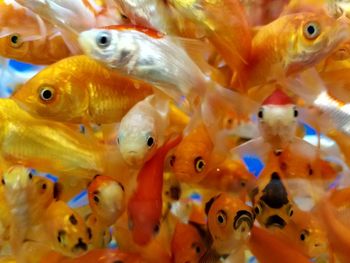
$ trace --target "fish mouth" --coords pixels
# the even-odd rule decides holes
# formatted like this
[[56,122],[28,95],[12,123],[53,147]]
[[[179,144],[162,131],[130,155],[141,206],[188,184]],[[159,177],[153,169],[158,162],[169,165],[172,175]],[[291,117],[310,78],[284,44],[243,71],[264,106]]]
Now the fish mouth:
[[84,242],[83,242],[82,238],[79,238],[78,241],[78,243],[74,245],[73,249],[72,247],[72,252],[87,251],[88,248],[86,243]]
[[265,227],[269,228],[270,227],[277,227],[281,229],[283,229],[286,225],[286,221],[284,219],[277,215],[272,215],[274,216],[270,216],[267,220],[265,224]]

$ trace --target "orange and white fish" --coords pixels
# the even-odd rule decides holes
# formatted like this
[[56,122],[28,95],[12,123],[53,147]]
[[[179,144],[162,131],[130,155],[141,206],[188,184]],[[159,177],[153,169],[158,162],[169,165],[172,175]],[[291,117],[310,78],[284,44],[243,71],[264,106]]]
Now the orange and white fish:
[[157,150],[156,154],[148,161],[144,165],[139,172],[137,179],[137,186],[128,203],[128,215],[133,238],[136,243],[140,245],[147,245],[151,240],[153,235],[157,234],[160,228],[162,209],[162,195],[163,181],[164,163],[167,153],[178,144],[179,144],[182,138],[181,136],[176,136],[178,137],[169,140]]
[[119,182],[115,179],[111,177],[102,175],[97,175],[88,186],[87,190],[88,194],[89,204],[93,213],[99,222],[101,224],[107,227],[113,225],[125,210],[125,199],[124,186]]
[[243,252],[242,249],[247,240],[255,218],[251,208],[245,204],[238,198],[226,193],[221,193],[207,202],[205,209],[208,217],[207,222],[208,227],[212,240],[211,248],[205,256],[204,254],[204,258],[218,257],[218,259],[221,257],[227,258],[230,254],[239,254]]

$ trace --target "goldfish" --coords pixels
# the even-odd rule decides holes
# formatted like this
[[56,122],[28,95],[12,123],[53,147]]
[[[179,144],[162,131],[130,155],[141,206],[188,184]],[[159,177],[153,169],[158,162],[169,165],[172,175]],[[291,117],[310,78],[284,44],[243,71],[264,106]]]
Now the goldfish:
[[101,223],[97,216],[93,213],[92,213],[87,216],[87,217],[85,221],[87,228],[88,234],[92,248],[103,248],[107,246],[110,242],[112,238],[111,233],[109,227],[105,224]]
[[[118,122],[131,108],[136,103],[152,93],[152,88],[147,85],[137,85],[125,78],[106,69],[93,60],[85,56],[74,56],[62,60],[44,69],[23,85],[14,93],[12,97],[19,105],[32,114],[48,119],[59,121],[75,123],[107,123]],[[86,78],[87,74],[91,77]]]
[[277,168],[271,172],[271,167],[265,167],[260,176],[257,191],[252,192],[254,209],[253,210],[256,217],[259,222],[260,223],[267,228],[273,227],[277,227],[283,229],[290,221],[292,217],[294,212],[293,208],[294,204],[289,195],[285,185],[283,179],[281,171]]
[[[241,200],[226,193],[220,193],[219,195],[214,197],[208,201],[205,207],[205,210],[208,217],[207,223],[209,231],[213,241],[212,240],[211,251],[208,253],[214,253],[219,257],[227,257],[228,255],[236,253],[244,242],[248,239],[249,234],[254,222],[254,215],[250,207],[244,204]],[[210,257],[210,255],[208,254],[203,257]]]
[[111,226],[120,216],[124,212],[125,206],[125,201],[124,186],[119,182],[115,179],[109,176],[97,175],[88,186],[88,194],[89,204],[93,213],[97,219],[102,225],[107,226]]
[[199,262],[200,258],[204,255],[207,249],[207,243],[205,239],[205,234],[201,228],[200,228],[194,223],[185,224],[178,222],[175,227],[175,230],[171,242],[172,257],[174,263],[181,263],[185,262],[192,263]]
[[298,249],[275,236],[267,230],[253,225],[251,232],[250,238],[248,240],[248,246],[251,251],[256,258],[262,263],[276,263],[282,261],[288,263],[296,262],[305,263],[310,262],[308,258],[301,253]]
[[349,37],[347,21],[334,19],[324,14],[316,14],[304,12],[282,16],[269,24],[261,27],[253,37],[251,58],[248,65],[249,72],[247,86],[251,87],[264,84],[294,75],[306,69],[315,65],[330,54],[335,48]]
[[284,233],[289,240],[294,240],[292,241],[298,248],[299,246],[301,251],[310,258],[315,258],[316,260],[320,260],[329,258],[330,249],[327,236],[327,233],[323,227],[322,221],[311,212],[305,212],[299,209],[295,209],[295,213],[293,218],[283,231],[287,231]]
[[[158,233],[160,226],[160,220],[162,209],[162,198],[163,176],[164,163],[166,155],[172,148],[179,144],[182,138],[181,136],[176,136],[177,138],[168,140],[163,146],[159,148],[154,156],[148,161],[144,165],[139,172],[137,178],[137,187],[129,200],[127,208],[133,239],[138,245],[145,245],[149,243],[153,235]],[[152,188],[152,192],[148,190]]]
[[205,30],[205,35],[234,72],[233,78],[236,79],[237,86],[244,90],[245,86],[244,69],[249,59],[251,48],[252,38],[248,23],[242,7],[238,0],[197,1],[171,0],[170,3],[183,15]]
[[126,114],[124,116],[120,123],[118,131],[118,143],[121,154],[126,162],[130,165],[140,166],[154,155],[159,145],[163,145],[165,138],[164,138],[167,126],[169,125],[168,113],[169,109],[167,106],[168,102],[164,102],[165,106],[160,105],[161,109],[158,109],[155,101],[155,97],[151,95],[151,96],[139,102]]
[[177,26],[175,22],[174,15],[165,3],[161,1],[128,1],[114,0],[123,13],[133,24],[153,28],[161,32],[166,33],[176,33],[178,30]]
[[73,55],[65,43],[62,37],[56,33],[48,36],[44,39],[26,41],[19,33],[14,33],[7,36],[0,37],[0,55],[4,57],[9,58],[28,63],[40,65],[44,65],[51,64],[62,59],[67,57]]

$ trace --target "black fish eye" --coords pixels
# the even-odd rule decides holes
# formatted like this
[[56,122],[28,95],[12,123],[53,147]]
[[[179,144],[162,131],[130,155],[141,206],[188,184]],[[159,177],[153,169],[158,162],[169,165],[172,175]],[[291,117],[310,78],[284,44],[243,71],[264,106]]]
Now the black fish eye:
[[45,183],[42,184],[42,189],[45,190],[47,188],[47,184]]
[[33,177],[32,173],[30,172],[28,176],[29,176],[29,179],[32,179]]
[[219,225],[223,225],[222,226],[226,225],[227,215],[225,211],[221,210],[219,210],[216,215],[217,223],[218,221]]
[[96,194],[95,196],[94,194],[93,199],[95,203],[99,203],[99,201],[100,201],[98,196]]
[[63,238],[66,234],[67,233],[63,230],[59,230],[58,232],[57,239],[59,243],[63,243],[64,239],[63,241]]
[[152,147],[154,144],[154,139],[151,135],[150,137],[148,137],[147,141],[147,145],[148,147]]
[[304,27],[303,32],[306,39],[313,40],[317,38],[320,34],[320,27],[319,23],[315,22],[309,22],[304,25]]
[[18,34],[14,34],[10,36],[10,42],[12,47],[16,48],[20,47],[23,43],[21,40],[20,36]]
[[52,87],[45,85],[40,88],[40,99],[45,102],[48,102],[52,100],[54,96],[54,89]]
[[105,48],[109,46],[111,42],[111,34],[109,32],[105,31],[103,32],[101,32],[97,35],[96,40],[97,45],[101,48]]
[[191,246],[195,251],[198,255],[199,254],[201,253],[201,249],[200,244],[196,243],[198,242],[193,242],[191,245]]
[[305,240],[309,235],[309,231],[305,229],[303,230],[302,231],[300,235],[300,239],[301,241],[305,241]]
[[203,171],[206,164],[202,157],[199,156],[195,158],[194,163],[195,168],[196,172],[201,172]]
[[3,177],[1,180],[1,182],[4,186],[5,185],[5,181]]
[[263,113],[263,109],[261,108],[258,113],[258,117],[259,119],[263,119],[264,114]]
[[157,234],[158,233],[160,229],[160,225],[159,224],[155,224],[157,225],[154,225],[153,232],[155,234]]
[[294,117],[297,118],[299,113],[297,109],[295,107],[294,109]]

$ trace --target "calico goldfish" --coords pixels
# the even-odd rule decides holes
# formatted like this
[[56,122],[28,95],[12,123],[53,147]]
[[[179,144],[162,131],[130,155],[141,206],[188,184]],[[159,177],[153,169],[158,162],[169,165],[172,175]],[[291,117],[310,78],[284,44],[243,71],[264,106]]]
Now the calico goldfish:
[[91,213],[87,217],[85,221],[87,228],[88,234],[91,244],[92,248],[103,248],[107,247],[110,242],[112,238],[111,233],[109,227],[102,223],[100,221],[95,214]]
[[240,199],[236,198],[229,194],[225,193],[221,193],[208,201],[205,207],[205,210],[208,217],[207,224],[212,240],[211,248],[204,257],[210,257],[209,253],[213,253],[219,257],[224,257],[224,258],[240,249],[244,243],[248,238],[249,234],[254,222],[255,217],[250,207],[244,204]]
[[116,221],[124,211],[125,207],[125,201],[124,186],[119,182],[115,179],[109,176],[97,175],[88,186],[88,194],[89,204],[94,215],[98,219],[99,223],[107,227],[115,223]]
[[208,247],[207,241],[205,240],[206,236],[202,229],[197,226],[196,223],[191,223],[186,224],[178,222],[175,227],[175,230],[171,242],[172,257],[174,263],[185,263],[183,262],[194,263],[199,262],[200,258],[204,255]]
[[230,67],[234,73],[233,79],[234,77],[237,87],[244,91],[245,87],[244,69],[249,59],[252,39],[250,28],[242,7],[238,0],[195,1],[179,0],[171,0],[170,3],[184,16],[189,19],[197,25],[205,30],[205,35]]
[[308,258],[301,253],[297,248],[282,240],[275,236],[269,231],[259,227],[253,226],[250,237],[248,240],[248,246],[251,251],[256,258],[262,263],[275,263],[279,262],[294,263],[292,262],[306,263],[310,262]]
[[[160,222],[162,210],[162,197],[163,177],[164,163],[166,155],[172,148],[179,144],[182,138],[181,136],[178,136],[174,139],[168,140],[163,146],[159,148],[154,156],[148,161],[144,165],[139,172],[137,178],[137,186],[128,203],[128,212],[131,231],[135,242],[140,245],[147,245],[151,240],[153,235],[157,234],[160,228]],[[152,192],[148,190],[152,188]]]
[[118,122],[129,110],[136,103],[152,93],[152,89],[150,86],[141,84],[137,85],[128,79],[106,69],[93,60],[85,56],[74,56],[60,61],[44,69],[23,85],[13,94],[12,98],[23,108],[34,115],[58,121],[78,123],[105,123]]
[[54,250],[71,257],[75,257],[80,256],[86,253],[88,249],[88,245],[90,241],[87,228],[83,218],[65,203],[62,201],[57,201],[50,204],[45,213],[42,219],[40,231],[36,231],[34,235],[31,239],[41,243],[45,243]]
[[264,84],[291,76],[306,69],[315,65],[330,54],[340,44],[349,38],[349,28],[347,22],[342,19],[334,19],[324,14],[316,14],[303,12],[301,13],[293,14],[282,16],[269,24],[264,26],[259,29],[253,38],[251,59],[248,66],[248,87]]

